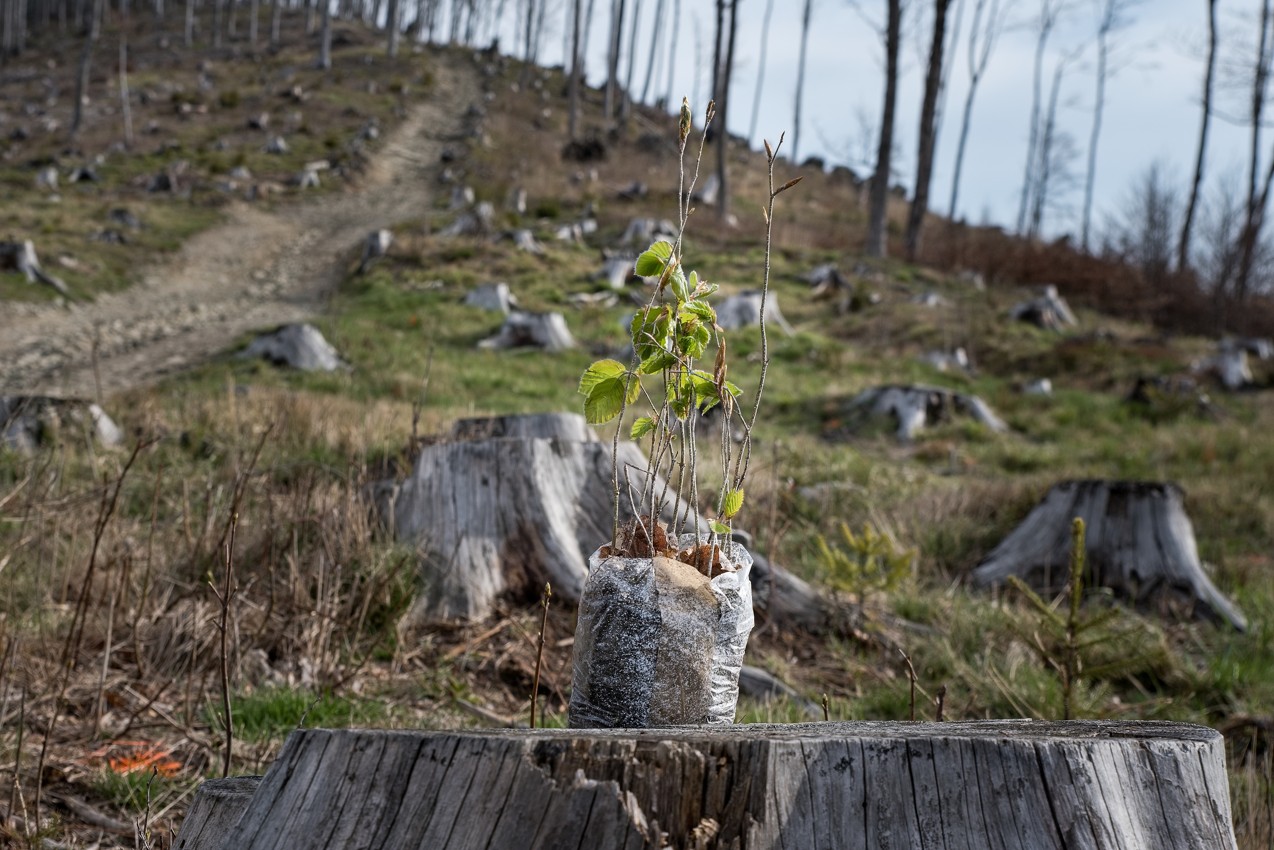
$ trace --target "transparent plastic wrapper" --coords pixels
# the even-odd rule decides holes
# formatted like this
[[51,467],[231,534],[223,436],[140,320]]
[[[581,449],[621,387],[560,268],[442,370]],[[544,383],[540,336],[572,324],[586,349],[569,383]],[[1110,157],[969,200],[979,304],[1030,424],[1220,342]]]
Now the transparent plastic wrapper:
[[[569,723],[572,728],[620,728],[733,723],[738,696],[738,682],[747,640],[754,623],[750,580],[751,554],[737,542],[725,542],[720,557],[732,568],[714,572],[711,580],[691,564],[658,555],[652,558],[602,557],[599,550],[590,557],[590,571],[582,592],[575,635]],[[680,549],[707,542],[709,535],[686,534],[680,537]]]

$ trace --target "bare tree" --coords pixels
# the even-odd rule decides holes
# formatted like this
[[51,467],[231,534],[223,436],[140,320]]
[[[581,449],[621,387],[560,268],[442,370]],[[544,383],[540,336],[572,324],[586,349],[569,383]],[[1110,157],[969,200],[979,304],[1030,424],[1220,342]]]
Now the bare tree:
[[967,58],[969,81],[965,99],[954,167],[948,213],[948,220],[955,221],[961,172],[971,121],[972,110],[978,87],[988,66],[990,57],[996,42],[1003,31],[1012,0],[1007,0],[1002,6],[999,0],[977,0],[969,34]]
[[1241,306],[1246,300],[1257,255],[1271,183],[1274,178],[1274,155],[1270,159],[1269,168],[1262,183],[1260,175],[1261,134],[1263,115],[1272,60],[1274,56],[1274,41],[1271,37],[1271,13],[1270,0],[1262,0],[1256,61],[1253,72],[1250,118],[1251,144],[1249,158],[1245,223],[1240,236],[1239,262],[1234,285],[1234,299]]
[[652,33],[645,78],[640,99],[641,103],[648,103],[648,99],[659,53],[659,48],[662,43],[661,36],[663,31],[665,0],[658,0],[654,20],[652,24]]
[[1211,104],[1215,71],[1217,38],[1216,19],[1216,0],[1208,0],[1208,39],[1200,131],[1193,178],[1183,218],[1177,256],[1177,269],[1184,270],[1189,267],[1191,235],[1204,171],[1209,127],[1212,108]]
[[717,214],[719,220],[723,222],[729,217],[729,190],[727,160],[729,135],[727,121],[730,102],[730,86],[733,73],[734,59],[737,31],[738,6],[739,0],[729,0],[729,21],[724,60],[718,69],[717,122],[717,171],[718,181]]
[[1031,203],[1031,190],[1037,183],[1037,172],[1040,166],[1038,146],[1041,126],[1040,109],[1043,74],[1043,63],[1048,40],[1064,8],[1065,0],[1041,0],[1035,26],[1036,41],[1027,151],[1016,229],[1018,233],[1024,232]]
[[791,157],[793,162],[799,162],[798,158],[804,83],[806,64],[808,38],[812,13],[813,0],[805,0],[802,16],[802,22],[795,97],[794,102],[794,115],[792,127],[792,138]]
[[748,137],[749,145],[754,140],[758,121],[767,55],[768,39],[774,2],[774,0],[767,0],[762,25],[760,50],[752,111],[749,127]]
[[625,0],[612,0],[611,25],[608,49],[608,69],[604,99],[604,112],[606,120],[610,121],[615,115],[616,98],[618,82],[618,71],[622,39]]
[[582,20],[582,0],[573,0],[572,33],[569,89],[568,124],[568,135],[571,140],[575,140],[578,135],[579,102],[581,75],[581,55],[580,51]]
[[89,85],[93,49],[99,36],[102,0],[93,0],[90,17],[86,30],[76,78],[72,118],[69,130],[69,140],[74,141],[82,124],[84,99]]
[[951,0],[934,0],[934,12],[931,45],[919,126],[916,180],[905,233],[905,257],[910,263],[915,261],[919,250],[924,217],[928,208],[928,201],[937,131],[935,117],[939,93],[942,83],[943,55],[946,42],[945,28]]
[[388,0],[386,19],[386,28],[388,32],[387,54],[389,58],[396,58],[398,54],[400,34],[400,14],[401,0]]
[[671,107],[675,102],[674,98],[675,72],[677,61],[677,46],[681,17],[681,0],[674,0],[674,9],[671,24],[671,33],[669,53],[668,84],[668,90],[665,102]]
[[620,103],[620,111],[621,127],[626,127],[631,108],[634,69],[636,64],[637,56],[637,39],[638,35],[641,3],[633,3],[631,21],[629,25],[630,31],[628,50],[628,63]]
[[1087,251],[1089,244],[1090,223],[1096,168],[1096,157],[1105,103],[1106,84],[1109,74],[1110,38],[1117,30],[1132,23],[1127,13],[1139,0],[1095,0],[1098,12],[1097,35],[1096,92],[1088,151],[1081,229],[1081,247]]
[[1057,114],[1062,83],[1068,66],[1078,58],[1082,51],[1082,46],[1060,56],[1055,66],[1047,109],[1043,117],[1038,143],[1037,154],[1038,160],[1031,189],[1032,207],[1028,234],[1033,240],[1041,235],[1045,211],[1058,204],[1061,191],[1070,188],[1074,178],[1071,165],[1078,154],[1073,137],[1058,127]]
[[119,63],[118,77],[123,127],[123,141],[125,148],[131,148],[133,141],[133,129],[128,72],[128,58],[129,0],[120,0]]
[[271,19],[269,39],[269,46],[271,50],[276,50],[280,47],[281,39],[281,30],[283,6],[282,0],[271,0]]
[[332,18],[331,0],[318,0],[322,6],[322,15],[319,57],[317,67],[323,70],[331,69]]
[[885,34],[886,75],[875,169],[870,185],[867,240],[864,253],[873,257],[884,257],[886,253],[886,218],[897,94],[899,45],[901,40],[901,0],[887,0],[887,20]]

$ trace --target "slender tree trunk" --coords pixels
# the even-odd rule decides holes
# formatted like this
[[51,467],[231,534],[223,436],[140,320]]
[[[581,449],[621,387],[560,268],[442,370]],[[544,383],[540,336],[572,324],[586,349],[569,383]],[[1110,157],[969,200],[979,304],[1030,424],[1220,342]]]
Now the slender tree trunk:
[[[1263,0],[1261,13],[1257,60],[1253,81],[1251,115],[1251,145],[1245,222],[1240,237],[1240,256],[1234,291],[1236,301],[1241,307],[1246,300],[1264,213],[1265,193],[1258,193],[1261,127],[1271,60],[1270,30],[1271,12],[1269,0]],[[1270,163],[1274,167],[1274,157]]]
[[1109,36],[1114,25],[1118,0],[1105,0],[1105,6],[1097,34],[1097,58],[1095,104],[1088,150],[1083,207],[1081,225],[1081,248],[1087,252],[1089,248],[1090,226],[1095,175],[1097,150],[1104,110],[1109,51]]
[[102,0],[93,0],[88,30],[85,36],[76,79],[72,119],[69,131],[69,140],[73,143],[81,127],[83,116],[83,104],[89,85],[93,49],[99,34],[99,29],[97,25]]
[[237,22],[238,0],[226,0],[228,11],[226,22],[226,34],[228,38],[233,39],[237,37]]
[[319,57],[317,67],[323,70],[331,69],[332,16],[331,0],[319,0],[322,5],[322,14]]
[[132,147],[133,141],[133,128],[128,77],[128,43],[127,38],[129,18],[129,5],[128,0],[121,0],[121,10],[119,44],[119,83],[122,119],[123,123],[123,141],[126,149]]
[[387,53],[390,59],[398,56],[400,33],[400,24],[399,20],[401,0],[389,0],[388,4],[386,25],[388,32]]
[[905,256],[908,262],[915,262],[919,251],[924,217],[928,209],[928,201],[937,132],[935,117],[939,92],[942,80],[943,57],[946,40],[946,20],[950,6],[949,0],[935,0],[933,30],[929,60],[918,133],[919,142],[918,147],[916,181],[912,202],[909,212],[905,237]]
[[739,0],[730,0],[729,13],[729,27],[726,43],[724,63],[719,70],[719,83],[720,89],[717,107],[717,167],[718,184],[717,215],[719,221],[725,222],[729,215],[728,150],[729,137],[728,126],[728,111],[730,103],[730,88],[733,71],[738,19],[737,13]]
[[872,257],[884,257],[886,253],[886,220],[896,106],[899,46],[901,38],[901,0],[887,0],[886,55],[886,67],[885,88],[875,173],[872,178],[869,199],[868,233],[865,253]]
[[622,39],[625,0],[612,0],[611,26],[608,59],[608,70],[604,101],[605,121],[610,122],[615,116],[616,99],[618,84],[618,71]]
[[620,126],[626,128],[631,109],[633,80],[637,57],[637,39],[639,26],[641,2],[633,3],[631,18],[628,51],[628,60],[624,83],[620,97]]
[[222,37],[223,7],[226,0],[211,0],[213,7],[214,14],[213,19],[213,49],[220,49],[222,45]]
[[675,70],[677,66],[677,51],[681,17],[681,0],[674,0],[671,27],[671,34],[669,51],[668,84],[666,103],[669,109],[674,109],[676,104],[674,88],[675,84]]
[[792,143],[790,156],[792,161],[799,163],[799,142],[800,138],[804,83],[805,77],[808,39],[812,14],[812,0],[805,0],[803,9],[797,75],[796,91],[794,101],[794,115],[792,127]]
[[578,136],[579,101],[580,97],[581,69],[580,52],[582,21],[582,0],[573,0],[573,16],[569,89],[568,126],[568,135],[571,140],[575,140]]
[[580,67],[579,77],[582,85],[586,83],[588,62],[587,61],[590,36],[593,24],[595,5],[596,0],[588,0],[583,26],[580,38],[580,44],[577,54]]
[[[715,7],[716,11],[714,37],[714,47],[712,56],[711,99],[719,104],[722,98],[720,84],[720,78],[723,59],[723,45],[725,37],[725,16],[728,0],[715,0]],[[718,129],[721,124],[717,124]]]
[[536,5],[535,0],[527,0],[526,5],[526,11],[524,25],[524,47],[523,54],[524,60],[528,63],[532,63],[533,53],[534,17]]
[[658,48],[661,43],[660,37],[663,31],[663,24],[665,0],[658,0],[652,25],[652,33],[646,72],[641,94],[640,102],[647,104],[655,71],[658,53]]
[[254,52],[258,44],[259,26],[260,0],[250,0],[249,13],[249,46]]
[[1029,236],[1033,239],[1040,237],[1044,213],[1046,209],[1053,176],[1054,163],[1054,148],[1057,137],[1056,116],[1060,90],[1067,61],[1065,57],[1060,59],[1054,73],[1048,107],[1044,120],[1038,151],[1039,159],[1036,184],[1033,191],[1033,202]]
[[1189,267],[1191,232],[1204,171],[1210,118],[1217,41],[1216,22],[1216,0],[1208,0],[1208,49],[1204,82],[1201,123],[1193,178],[1184,216],[1178,249],[1177,268],[1182,271]]
[[750,145],[755,140],[762,94],[768,47],[768,39],[774,0],[767,0],[762,24],[761,41],[752,111],[749,126],[748,139]]
[[947,218],[954,223],[956,217],[958,193],[963,160],[971,121],[972,109],[978,86],[989,63],[989,57],[1000,32],[1002,23],[999,0],[990,0],[990,8],[986,6],[987,0],[978,0],[974,13],[968,45],[967,61],[970,80],[965,100],[960,133],[954,166],[950,201]]
[[283,8],[281,0],[271,0],[271,22],[269,40],[269,45],[272,50],[276,50],[280,47],[281,39],[281,21]]
[[1040,102],[1042,89],[1043,63],[1046,45],[1056,20],[1056,14],[1052,5],[1053,0],[1042,0],[1034,60],[1032,94],[1032,99],[1026,161],[1023,184],[1020,199],[1016,231],[1021,234],[1024,230],[1031,201],[1031,191],[1036,182],[1035,178],[1038,164],[1038,143],[1040,124]]
[[186,49],[193,47],[195,27],[195,0],[186,0],[185,5],[184,36],[184,42]]

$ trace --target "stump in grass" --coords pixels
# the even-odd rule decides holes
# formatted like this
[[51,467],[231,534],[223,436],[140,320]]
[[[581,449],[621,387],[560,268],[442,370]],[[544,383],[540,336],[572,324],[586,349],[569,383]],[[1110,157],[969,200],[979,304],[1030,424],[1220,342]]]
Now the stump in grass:
[[866,722],[638,730],[435,732],[297,730],[290,737],[239,821],[219,845],[226,850],[348,847],[445,850],[480,848],[826,848],[1011,848],[1017,850],[1124,847],[1163,850],[1234,850],[1222,736],[1209,728],[1171,723],[981,721],[943,724]]
[[1000,585],[1012,574],[1045,595],[1061,592],[1067,581],[1072,519],[1082,517],[1086,527],[1086,586],[1107,588],[1138,606],[1155,606],[1225,621],[1241,631],[1247,627],[1245,617],[1211,582],[1200,561],[1193,529],[1183,506],[1181,489],[1169,483],[1095,480],[1082,480],[1057,483],[1026,519],[985,558],[973,572],[973,582],[982,587]]
[[912,440],[921,428],[947,420],[955,414],[968,415],[994,432],[1007,432],[1007,427],[983,400],[975,395],[957,393],[943,387],[914,386],[880,386],[863,391],[853,398],[845,409],[848,429],[853,432],[871,420],[887,420],[895,426],[898,439],[905,442]]
[[[547,414],[463,421],[456,426],[456,440],[424,447],[411,475],[391,499],[395,536],[423,546],[422,569],[425,587],[410,619],[418,622],[485,618],[502,595],[534,600],[549,580],[555,596],[577,603],[586,576],[588,555],[611,538],[614,506],[611,470],[612,444],[600,441],[576,414]],[[633,470],[632,484],[637,491],[647,462],[636,444],[622,441],[617,452],[621,476]],[[626,493],[621,498],[621,518],[632,518],[632,502]],[[676,508],[676,499],[669,499],[667,519]]]
[[478,347],[486,349],[504,349],[530,347],[552,352],[556,352],[574,348],[575,344],[563,316],[555,312],[537,313],[514,311],[507,315],[504,323],[495,335],[479,342]]

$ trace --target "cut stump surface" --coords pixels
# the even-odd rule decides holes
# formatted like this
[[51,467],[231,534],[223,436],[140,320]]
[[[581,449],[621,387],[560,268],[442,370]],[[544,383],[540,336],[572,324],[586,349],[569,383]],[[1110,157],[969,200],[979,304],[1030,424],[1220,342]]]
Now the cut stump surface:
[[298,730],[292,734],[243,815],[218,846],[227,850],[258,850],[353,847],[446,850],[477,848],[810,848],[1009,848],[1016,850],[1117,847],[1168,850],[1234,850],[1222,736],[1210,728],[1173,723],[981,721],[943,724],[870,722],[632,730],[543,730],[440,732]]

